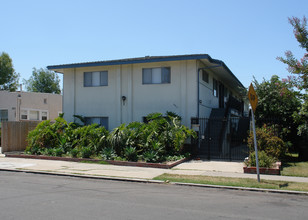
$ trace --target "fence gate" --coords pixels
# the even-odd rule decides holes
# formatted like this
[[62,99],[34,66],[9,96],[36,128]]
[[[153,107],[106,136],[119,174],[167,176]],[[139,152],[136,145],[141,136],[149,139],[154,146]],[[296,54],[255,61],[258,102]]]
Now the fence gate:
[[193,143],[194,143],[197,155],[209,159],[237,160],[244,160],[244,158],[248,156],[249,150],[246,143],[249,131],[249,122],[250,122],[248,117],[231,117],[227,118],[192,118],[191,120],[192,128],[197,131],[198,136]]

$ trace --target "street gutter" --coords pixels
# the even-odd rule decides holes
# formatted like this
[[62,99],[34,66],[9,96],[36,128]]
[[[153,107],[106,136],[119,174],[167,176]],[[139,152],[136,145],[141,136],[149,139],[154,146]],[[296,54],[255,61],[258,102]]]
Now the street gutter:
[[73,174],[53,172],[28,170],[6,169],[0,168],[0,171],[9,172],[17,172],[33,174],[49,175],[69,177],[89,179],[106,180],[115,181],[130,182],[141,183],[164,184],[193,187],[211,188],[220,189],[234,190],[247,191],[261,192],[272,193],[286,194],[299,195],[308,196],[308,192],[299,191],[281,190],[272,189],[256,188],[243,187],[227,186],[216,185],[200,184],[191,183],[171,182],[167,182],[160,180],[145,179],[131,178],[119,177],[105,176],[89,175]]

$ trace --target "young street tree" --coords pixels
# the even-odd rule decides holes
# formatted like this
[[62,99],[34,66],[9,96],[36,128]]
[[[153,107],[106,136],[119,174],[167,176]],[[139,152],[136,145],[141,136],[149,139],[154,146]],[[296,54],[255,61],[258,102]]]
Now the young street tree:
[[0,56],[0,90],[3,90],[16,91],[19,81],[19,74],[16,73],[13,67],[12,60],[8,54],[4,52],[2,52],[2,54]]
[[23,82],[25,85],[27,90],[32,92],[51,93],[55,94],[59,94],[61,93],[60,86],[60,81],[59,77],[55,72],[45,69],[41,68],[39,69],[33,68],[32,76],[27,80],[24,79]]

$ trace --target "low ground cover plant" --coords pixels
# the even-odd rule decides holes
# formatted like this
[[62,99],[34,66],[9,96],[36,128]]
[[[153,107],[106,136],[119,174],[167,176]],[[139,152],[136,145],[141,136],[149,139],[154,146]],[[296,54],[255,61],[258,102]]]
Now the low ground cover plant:
[[87,125],[82,125],[75,123],[67,123],[61,116],[56,119],[55,124],[48,121],[41,122],[33,131],[29,132],[28,139],[28,145],[25,153],[38,155],[63,156],[101,159],[108,160],[120,160],[135,161],[142,160],[148,162],[160,162],[170,160],[170,158],[183,158],[184,146],[185,141],[190,137],[196,135],[194,131],[180,124],[180,117],[171,112],[164,115],[160,113],[153,113],[146,117],[148,123],[137,122],[133,122],[127,125],[123,124],[116,128],[110,132],[103,127],[99,127],[97,124]]

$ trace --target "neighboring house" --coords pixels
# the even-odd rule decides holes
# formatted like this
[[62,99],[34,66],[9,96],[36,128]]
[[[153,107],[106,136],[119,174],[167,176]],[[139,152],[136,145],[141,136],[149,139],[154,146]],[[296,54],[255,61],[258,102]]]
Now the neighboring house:
[[182,124],[191,127],[191,117],[210,117],[212,109],[229,107],[228,114],[241,115],[248,110],[248,106],[241,98],[241,93],[244,87],[241,83],[223,62],[212,58],[206,54],[198,54],[194,55],[160,56],[153,57],[149,56],[138,58],[69,64],[48,66],[47,68],[63,74],[63,106],[64,118],[70,122],[75,120],[74,115],[85,115],[87,124],[94,123],[100,124],[111,130],[123,123],[128,123],[134,121],[143,121],[145,116],[154,112],[166,113],[166,111],[174,112],[182,117]]
[[43,93],[25,92],[18,92],[0,91],[0,121],[31,121],[54,120],[62,111],[62,95],[56,94]]

